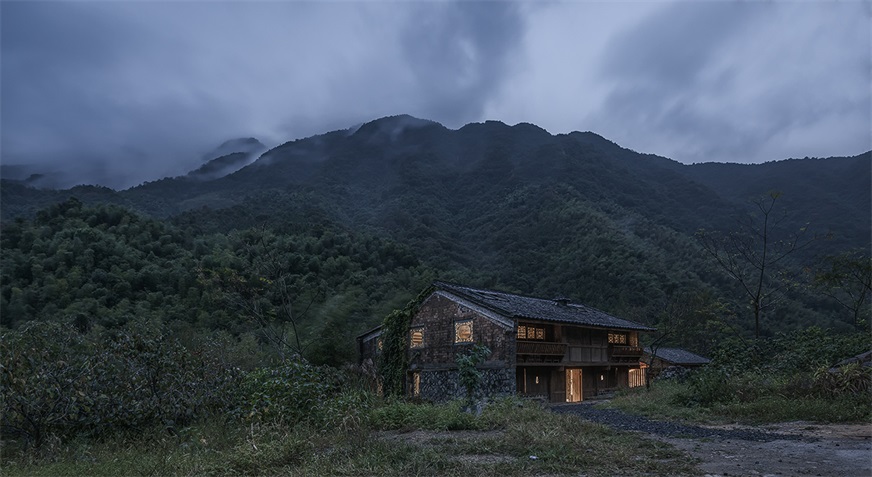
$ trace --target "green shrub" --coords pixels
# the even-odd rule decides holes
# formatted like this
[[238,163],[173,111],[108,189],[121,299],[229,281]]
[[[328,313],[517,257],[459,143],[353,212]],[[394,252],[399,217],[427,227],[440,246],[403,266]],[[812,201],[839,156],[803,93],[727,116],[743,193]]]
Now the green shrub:
[[443,404],[419,404],[398,400],[388,402],[382,406],[374,408],[369,412],[368,423],[372,428],[380,430],[396,430],[407,431],[415,429],[440,430],[453,430],[476,429],[481,428],[483,424],[472,414],[463,412],[463,402],[455,401]]
[[690,406],[710,406],[719,403],[730,402],[735,396],[735,389],[724,371],[716,368],[705,368],[694,373],[689,380],[684,392],[677,393],[673,398],[676,404]]
[[458,367],[458,380],[465,391],[467,402],[472,403],[479,395],[479,387],[481,379],[481,372],[477,369],[477,365],[486,359],[491,353],[490,349],[485,345],[477,344],[465,353],[458,353],[456,357],[456,363]]
[[348,377],[338,370],[327,366],[315,366],[303,361],[289,361],[274,367],[259,369],[247,374],[239,388],[240,405],[236,413],[246,419],[262,422],[276,422],[292,426],[302,422],[320,428],[337,427],[349,429],[361,425],[363,415],[372,404],[374,395],[348,385]]
[[102,435],[160,425],[171,430],[206,415],[224,412],[233,406],[233,390],[241,373],[233,368],[225,366],[218,356],[222,351],[205,340],[196,348],[186,348],[168,336],[159,323],[132,321],[122,328],[81,333],[71,326],[56,322],[28,322],[16,331],[3,331],[0,359],[0,404],[2,408],[2,434],[4,439],[18,438],[27,444],[40,447],[50,435],[63,440],[78,435]]
[[814,382],[813,386],[818,395],[825,397],[835,397],[849,395],[865,395],[867,398],[872,390],[872,369],[865,367],[858,363],[851,363],[831,371],[829,368],[822,367],[817,370],[814,375]]

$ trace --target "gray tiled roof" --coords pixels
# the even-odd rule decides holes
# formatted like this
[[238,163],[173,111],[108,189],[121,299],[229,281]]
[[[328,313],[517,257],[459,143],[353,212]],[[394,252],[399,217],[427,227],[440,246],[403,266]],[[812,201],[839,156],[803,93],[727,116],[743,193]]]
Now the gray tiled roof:
[[454,294],[509,318],[518,319],[527,319],[566,323],[598,328],[621,329],[647,331],[653,331],[656,329],[627,320],[615,317],[596,309],[580,304],[568,302],[564,299],[548,299],[529,297],[513,294],[489,290],[479,289],[438,281],[433,284],[437,288]]
[[[657,348],[655,356],[665,361],[673,364],[682,365],[707,364],[712,360],[679,348]],[[651,354],[651,349],[648,347],[644,348],[644,353]]]

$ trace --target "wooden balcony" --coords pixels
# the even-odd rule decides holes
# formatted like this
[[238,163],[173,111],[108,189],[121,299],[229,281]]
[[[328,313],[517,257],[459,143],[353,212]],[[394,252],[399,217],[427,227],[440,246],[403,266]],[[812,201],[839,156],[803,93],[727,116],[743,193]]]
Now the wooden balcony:
[[585,363],[589,364],[598,363],[607,364],[611,362],[622,363],[640,359],[643,353],[642,347],[612,345],[608,346],[602,345],[578,345],[554,342],[526,341],[518,340],[517,345],[518,362],[548,362]]
[[531,341],[517,341],[517,354],[534,355],[564,356],[566,353],[567,345],[563,343],[559,343]]
[[622,357],[637,358],[643,356],[643,350],[641,347],[627,346],[623,346],[613,345],[611,351],[611,357]]

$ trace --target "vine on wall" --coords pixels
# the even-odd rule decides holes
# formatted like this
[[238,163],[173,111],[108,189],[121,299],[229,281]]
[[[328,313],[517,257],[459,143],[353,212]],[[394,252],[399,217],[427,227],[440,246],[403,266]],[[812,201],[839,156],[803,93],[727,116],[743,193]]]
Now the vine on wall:
[[413,300],[408,303],[404,309],[391,312],[384,320],[382,326],[383,349],[378,362],[378,368],[382,381],[385,396],[402,396],[404,393],[405,373],[408,367],[407,340],[407,335],[412,318],[425,298],[433,291],[433,286],[427,288]]

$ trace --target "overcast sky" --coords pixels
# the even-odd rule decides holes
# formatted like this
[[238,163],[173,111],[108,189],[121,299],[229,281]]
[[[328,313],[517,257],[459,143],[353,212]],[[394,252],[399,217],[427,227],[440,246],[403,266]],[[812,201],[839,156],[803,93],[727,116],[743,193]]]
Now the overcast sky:
[[0,1],[0,94],[0,161],[5,164],[57,161],[89,171],[98,163],[117,188],[184,172],[207,151],[231,137],[255,136],[269,146],[403,112],[453,128],[485,119],[534,123],[553,133],[590,130],[629,148],[686,162],[757,162],[807,156],[853,155],[872,149],[872,47],[870,2],[510,2],[378,1],[342,2],[99,2],[48,2]]

